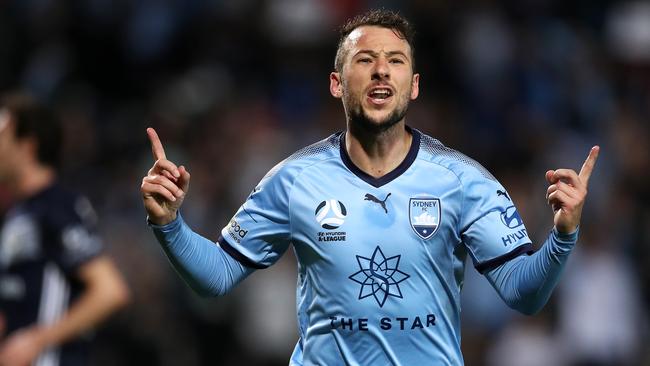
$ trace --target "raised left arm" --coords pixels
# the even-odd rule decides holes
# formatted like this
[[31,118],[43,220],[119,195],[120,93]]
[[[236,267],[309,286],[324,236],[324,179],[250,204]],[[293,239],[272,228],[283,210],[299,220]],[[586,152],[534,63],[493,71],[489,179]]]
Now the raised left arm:
[[591,150],[579,173],[569,169],[550,170],[546,172],[546,178],[550,185],[547,191],[547,200],[554,213],[554,228],[540,250],[529,256],[521,256],[507,262],[489,271],[485,275],[504,301],[512,308],[529,315],[538,312],[546,303],[559,280],[565,264],[578,238],[578,229],[584,204],[586,198],[588,182],[596,162],[599,152],[599,146],[594,146]]

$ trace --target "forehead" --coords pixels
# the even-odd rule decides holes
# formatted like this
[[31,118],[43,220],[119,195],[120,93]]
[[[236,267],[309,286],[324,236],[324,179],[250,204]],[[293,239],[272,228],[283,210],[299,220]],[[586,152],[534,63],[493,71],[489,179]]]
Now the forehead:
[[352,55],[361,50],[371,50],[377,52],[385,51],[383,52],[401,51],[410,56],[410,47],[407,41],[399,37],[396,31],[388,28],[373,26],[362,26],[352,31],[348,36],[345,42],[346,46]]

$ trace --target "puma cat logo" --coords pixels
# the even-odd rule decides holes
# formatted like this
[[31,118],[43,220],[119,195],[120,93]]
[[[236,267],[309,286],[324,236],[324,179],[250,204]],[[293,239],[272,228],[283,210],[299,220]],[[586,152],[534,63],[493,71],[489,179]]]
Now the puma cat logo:
[[502,196],[502,195],[510,201],[511,201],[510,197],[508,195],[505,191],[499,190],[496,191],[497,195],[498,196]]
[[371,194],[367,193],[365,196],[364,200],[366,200],[374,202],[380,204],[381,206],[384,210],[387,215],[388,212],[386,206],[386,201],[389,197],[391,194],[392,193],[388,193],[388,194],[384,200],[379,200],[378,198]]

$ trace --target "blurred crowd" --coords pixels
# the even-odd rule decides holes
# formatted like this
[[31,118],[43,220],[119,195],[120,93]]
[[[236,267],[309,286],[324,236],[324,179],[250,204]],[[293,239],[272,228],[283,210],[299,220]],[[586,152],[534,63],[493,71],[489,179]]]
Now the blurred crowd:
[[[592,145],[601,145],[601,155],[591,180],[579,243],[549,304],[535,317],[525,317],[507,309],[490,285],[467,263],[463,300],[463,348],[467,365],[650,365],[648,314],[650,296],[650,2],[639,1],[574,0],[465,1],[331,0],[95,0],[83,1],[25,0],[0,2],[0,91],[25,89],[55,107],[65,121],[66,137],[62,181],[89,196],[100,216],[100,227],[106,246],[129,281],[134,303],[97,332],[97,343],[92,353],[97,365],[286,365],[297,338],[295,314],[295,261],[290,249],[275,267],[255,273],[229,296],[205,300],[191,293],[171,268],[146,224],[139,191],[140,181],[153,162],[145,132],[146,126],[156,127],[170,160],[186,165],[193,176],[182,214],[195,230],[213,240],[264,173],[293,151],[345,128],[342,106],[328,93],[328,74],[332,69],[338,36],[335,29],[348,17],[375,6],[398,10],[417,26],[416,67],[421,74],[420,97],[411,104],[406,122],[484,164],[510,192],[536,245],[542,243],[552,226],[552,213],[545,203],[545,170],[564,167],[578,170]],[[0,187],[0,213],[12,200]]]

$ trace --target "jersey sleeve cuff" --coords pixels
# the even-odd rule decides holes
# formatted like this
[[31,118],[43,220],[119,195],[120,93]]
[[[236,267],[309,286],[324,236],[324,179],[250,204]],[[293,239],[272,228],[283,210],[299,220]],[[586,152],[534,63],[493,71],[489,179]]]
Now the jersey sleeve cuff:
[[579,234],[579,228],[573,232],[568,234],[559,233],[555,227],[551,230],[550,239],[551,248],[552,252],[557,255],[565,255],[571,252],[576,245]]
[[576,243],[579,235],[579,225],[574,232],[570,233],[560,233],[554,226],[552,232],[552,233],[555,239],[560,242],[565,243]]
[[147,225],[153,229],[157,231],[159,231],[165,233],[171,232],[177,230],[184,222],[184,220],[183,220],[180,212],[177,212],[176,218],[170,222],[166,224],[162,225],[154,224],[154,223],[150,221],[149,217],[147,217]]

